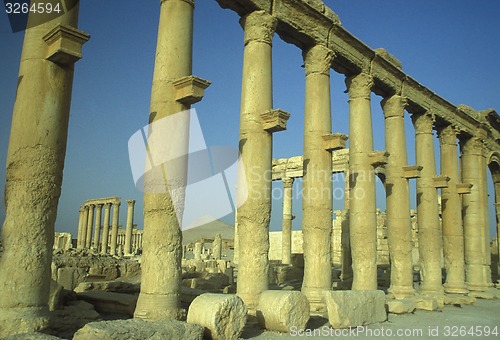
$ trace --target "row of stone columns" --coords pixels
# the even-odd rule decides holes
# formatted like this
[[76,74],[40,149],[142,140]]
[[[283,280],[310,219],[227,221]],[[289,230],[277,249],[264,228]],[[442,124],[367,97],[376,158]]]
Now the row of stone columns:
[[[81,206],[80,211],[78,227],[77,246],[78,249],[90,249],[96,252],[100,252],[104,254],[108,253],[108,243],[109,245],[109,254],[116,256],[117,252],[119,221],[119,212],[120,202],[114,199],[113,202],[92,203]],[[127,218],[127,228],[125,232],[124,249],[124,255],[132,255],[132,238],[133,220],[135,200],[127,200],[128,205]],[[111,235],[109,238],[110,230],[110,226],[111,206],[113,206],[113,216],[111,228]],[[103,205],[105,207],[104,212],[104,224],[101,225]],[[94,210],[95,212],[95,220],[94,217]]]

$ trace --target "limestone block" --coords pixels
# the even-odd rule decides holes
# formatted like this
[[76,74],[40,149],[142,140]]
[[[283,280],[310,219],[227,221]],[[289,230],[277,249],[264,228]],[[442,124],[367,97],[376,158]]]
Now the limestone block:
[[2,339],[7,340],[52,340],[63,339],[58,337],[46,334],[33,332],[34,333],[27,333],[14,335],[2,338]]
[[287,112],[280,109],[275,110],[271,110],[267,111],[261,114],[262,122],[263,129],[271,133],[286,130],[286,124],[291,114]]
[[329,322],[333,328],[346,328],[367,325],[373,323],[382,322],[386,320],[387,316],[385,308],[385,295],[383,291],[377,290],[365,290],[349,291],[328,291],[324,292],[324,296],[327,307]]
[[73,340],[93,340],[97,339],[104,340],[119,340],[123,339],[136,340],[142,340],[146,339],[157,340],[171,340],[186,339],[201,340],[203,336],[203,327],[199,325],[188,324],[183,322],[174,320],[146,321],[139,319],[130,319],[126,320],[122,320],[95,322],[90,323],[75,333]]
[[187,322],[193,324],[197,324],[204,327],[204,333],[207,338],[216,339],[237,339],[241,334],[246,323],[247,313],[247,309],[242,300],[237,295],[215,294],[206,293],[197,297],[190,305],[187,317]]
[[191,105],[198,102],[202,99],[204,95],[204,90],[212,83],[209,81],[192,75],[190,76],[186,76],[175,80],[173,84],[177,92],[176,95],[176,100],[186,105]]
[[444,297],[444,304],[447,305],[454,305],[471,304],[475,303],[476,299],[473,297],[464,295],[456,294],[446,294]]
[[74,290],[76,292],[101,291],[123,293],[139,293],[140,289],[140,285],[127,282],[117,281],[102,281],[98,282],[83,282],[78,285]]
[[413,299],[409,298],[407,299],[395,300],[391,300],[386,303],[388,308],[387,309],[389,313],[397,314],[401,314],[412,313],[416,308],[416,301]]
[[427,296],[417,296],[415,297],[416,301],[416,309],[431,311],[434,311],[439,309],[439,301],[433,297]]
[[260,297],[257,309],[257,318],[260,325],[267,330],[282,332],[289,332],[291,327],[295,326],[298,329],[304,329],[310,317],[310,307],[307,298],[301,293],[297,291],[273,291],[269,290],[263,292]]
[[63,268],[58,268],[57,275],[57,282],[65,288],[63,289],[72,290],[80,283],[84,282],[87,275],[87,271],[83,268],[69,267]]
[[84,32],[69,26],[59,24],[43,37],[48,45],[47,54],[47,59],[55,63],[66,65],[72,64],[82,58],[82,47],[85,42],[89,40],[90,36]]
[[79,300],[71,301],[60,309],[54,310],[51,314],[51,324],[50,328],[58,334],[72,334],[82,327],[86,324],[100,319],[100,315],[95,310],[93,305],[87,302]]
[[134,311],[137,303],[138,296],[134,295],[117,293],[111,292],[85,292],[83,293],[78,293],[79,298],[90,303],[95,307],[98,312],[112,313],[127,314],[133,316]]
[[61,306],[61,298],[62,300],[61,294],[63,290],[63,286],[62,286],[55,281],[51,280],[50,288],[49,303],[49,309],[50,311],[54,311],[56,309]]

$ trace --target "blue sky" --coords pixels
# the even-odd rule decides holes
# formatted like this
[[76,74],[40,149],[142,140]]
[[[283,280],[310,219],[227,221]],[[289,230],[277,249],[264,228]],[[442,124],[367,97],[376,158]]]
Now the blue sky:
[[[79,207],[86,199],[111,196],[137,200],[136,223],[142,228],[142,194],[135,189],[128,161],[127,142],[134,132],[147,124],[159,12],[159,0],[140,1],[108,1],[84,0],[80,7],[80,28],[93,36],[83,49],[84,57],[76,66],[63,187],[55,230],[76,232]],[[404,71],[454,104],[464,103],[478,110],[493,108],[500,110],[500,70],[499,66],[500,4],[497,0],[422,0],[418,1],[326,0],[326,4],[338,14],[344,27],[373,48],[383,47],[402,61]],[[196,0],[193,73],[213,82],[202,101],[195,106],[208,145],[237,146],[238,138],[243,36],[236,13],[220,8],[215,0]],[[282,42],[276,35],[273,48],[274,106],[291,112],[287,131],[274,134],[274,158],[288,157],[302,154],[303,139],[304,73],[300,49]],[[5,164],[10,126],[23,33],[11,34],[6,15],[0,13],[0,163]],[[343,75],[331,73],[333,132],[348,133],[348,108]],[[379,103],[382,98],[372,95],[375,149],[384,150],[383,117]],[[409,162],[414,165],[413,129],[408,114],[406,120]],[[272,230],[279,230],[281,225],[281,201],[275,201],[273,207]],[[294,229],[300,229],[300,198],[294,201]],[[377,206],[384,209],[384,192],[377,190]],[[0,170],[0,183],[5,183],[5,165]],[[120,219],[125,224],[126,210],[123,203]],[[0,206],[0,222],[5,217],[5,206]],[[335,202],[335,209],[342,208],[342,202]],[[301,181],[296,181],[294,188],[299,189]],[[494,192],[490,187],[490,199]]]

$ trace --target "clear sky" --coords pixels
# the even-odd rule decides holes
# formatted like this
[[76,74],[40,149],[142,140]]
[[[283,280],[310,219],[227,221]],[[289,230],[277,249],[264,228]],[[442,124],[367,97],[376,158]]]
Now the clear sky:
[[[62,193],[59,203],[56,230],[76,233],[79,207],[86,199],[111,196],[137,200],[136,223],[142,228],[142,194],[135,189],[128,161],[127,142],[134,132],[147,124],[159,13],[159,1],[108,1],[86,0],[81,2],[79,27],[93,36],[83,49],[83,59],[76,64],[68,144]],[[454,104],[467,104],[478,110],[493,108],[500,110],[500,69],[499,64],[500,2],[496,0],[425,0],[415,1],[391,0],[326,0],[326,4],[338,14],[344,27],[373,48],[383,47],[402,62],[404,71],[429,88]],[[193,74],[212,81],[203,101],[195,105],[206,141],[210,145],[237,146],[238,138],[243,36],[236,13],[220,8],[215,0],[196,0]],[[279,158],[303,154],[304,73],[300,49],[282,42],[276,35],[273,48],[274,106],[291,112],[287,131],[275,134],[273,156]],[[5,164],[23,33],[11,33],[6,16],[2,11],[0,18],[0,163]],[[332,110],[333,132],[348,133],[348,109],[343,76],[332,71]],[[382,98],[372,95],[375,149],[384,150],[383,117],[379,103]],[[414,132],[407,114],[406,120],[409,163],[414,164]],[[281,229],[281,201],[274,201],[271,230]],[[298,197],[294,202],[294,229],[300,229],[301,205]],[[377,202],[378,208],[385,208],[383,188],[378,182]],[[125,223],[126,211],[124,203],[121,210],[120,223]],[[0,170],[0,183],[5,183],[5,165]],[[3,203],[0,207],[0,222],[6,217]],[[336,201],[334,209],[342,209],[342,201]],[[493,200],[493,190],[490,184],[490,199]],[[294,189],[300,188],[300,181],[296,181]]]

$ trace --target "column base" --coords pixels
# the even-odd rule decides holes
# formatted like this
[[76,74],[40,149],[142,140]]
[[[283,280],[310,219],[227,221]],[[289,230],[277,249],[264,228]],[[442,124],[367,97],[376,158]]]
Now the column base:
[[470,292],[469,291],[466,286],[465,283],[446,283],[442,286],[444,287],[444,292],[448,294],[467,294]]
[[318,316],[325,316],[327,313],[327,307],[323,297],[323,293],[329,289],[324,288],[302,287],[301,291],[307,298],[309,302],[310,308],[310,315]]
[[413,287],[409,286],[395,286],[391,285],[388,290],[388,292],[387,296],[396,299],[403,299],[407,297],[410,297],[415,295],[415,291]]
[[487,283],[474,283],[466,282],[466,286],[469,291],[476,291],[483,292],[487,290],[488,288]]
[[139,296],[134,314],[134,318],[149,320],[154,320],[171,319],[180,320],[186,318],[186,311],[180,307],[180,294],[174,294],[165,295],[157,294],[149,294],[141,292]]
[[49,314],[48,307],[25,307],[23,308],[0,308],[0,339],[11,335],[34,332],[45,330],[49,325]]

